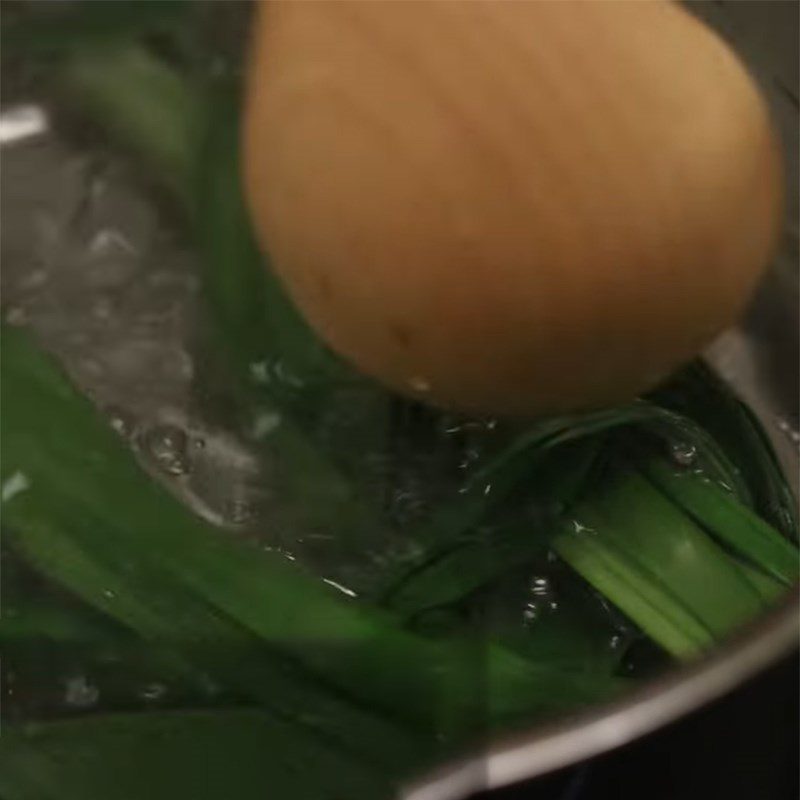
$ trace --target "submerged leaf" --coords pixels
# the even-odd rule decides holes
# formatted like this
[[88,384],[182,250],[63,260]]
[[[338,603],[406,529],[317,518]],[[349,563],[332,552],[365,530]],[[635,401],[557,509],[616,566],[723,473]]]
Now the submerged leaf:
[[[573,519],[554,540],[554,549],[593,586],[612,601],[661,646],[677,657],[684,658],[726,635],[759,613],[776,595],[770,579],[761,579],[737,562],[693,521],[692,516],[703,525],[714,524],[716,532],[727,526],[720,539],[735,546],[744,557],[761,566],[771,565],[773,575],[786,566],[790,553],[779,544],[780,537],[729,494],[697,479],[671,478],[669,469],[653,458],[646,463],[645,471],[658,477],[658,486],[664,486],[662,479],[687,481],[671,487],[670,495],[680,503],[676,506],[637,471],[623,464],[612,471],[602,483],[592,488],[572,512]],[[681,512],[680,504],[689,509],[692,517]]]
[[[54,368],[27,346],[20,332],[6,332],[2,339],[4,362],[3,401],[4,477],[16,470],[25,473],[30,487],[4,504],[4,520],[12,534],[12,542],[50,575],[83,596],[85,600],[163,645],[173,643],[190,665],[195,653],[217,643],[222,659],[236,659],[242,651],[240,644],[256,643],[288,662],[313,684],[351,702],[354,713],[367,706],[430,743],[437,732],[461,739],[473,731],[514,719],[550,713],[605,696],[616,689],[616,683],[601,676],[582,675],[578,681],[543,663],[530,663],[487,641],[428,641],[405,632],[385,615],[338,599],[330,590],[278,556],[245,546],[193,516],[142,471],[119,440],[84,399],[75,395]],[[353,747],[380,747],[385,738],[365,734],[376,721],[367,718],[355,729]],[[283,704],[283,687],[293,688],[292,681],[271,679],[259,701]],[[266,658],[258,667],[279,674],[280,666]],[[346,736],[348,727],[333,721],[335,735]]]
[[184,0],[115,0],[111,2],[84,2],[61,4],[48,4],[43,8],[7,8],[8,18],[4,20],[2,28],[2,46],[5,54],[49,55],[73,52],[96,46],[107,46],[110,40],[123,41],[137,38],[144,33],[161,33],[174,31],[186,22],[187,13],[192,5]]
[[653,394],[653,400],[694,420],[708,432],[725,452],[747,482],[754,498],[755,509],[768,523],[795,542],[798,538],[798,512],[797,503],[769,440],[755,415],[734,393],[731,388],[702,361],[696,361]]
[[145,160],[159,180],[184,202],[189,202],[191,183],[196,167],[201,125],[204,111],[201,97],[190,89],[186,79],[139,45],[126,44],[74,52],[58,63],[58,79],[78,104],[103,121],[104,127]]
[[640,466],[646,475],[670,498],[717,539],[735,552],[742,558],[758,567],[788,588],[796,581],[800,572],[797,548],[788,540],[727,492],[705,478],[689,472],[676,471],[658,457],[639,460]]
[[709,630],[664,586],[623,553],[600,537],[570,531],[554,539],[553,546],[560,556],[587,581],[619,608],[649,636],[674,657],[684,659],[696,656],[713,643],[714,638]]
[[175,800],[181,798],[212,800],[233,796],[238,800],[261,800],[271,797],[305,800],[337,800],[342,797],[378,799],[392,797],[391,783],[378,771],[370,770],[344,753],[306,733],[290,722],[281,721],[257,711],[240,709],[112,715],[78,720],[4,727],[0,743],[0,792],[6,800],[88,800],[92,798],[113,798],[117,800]]

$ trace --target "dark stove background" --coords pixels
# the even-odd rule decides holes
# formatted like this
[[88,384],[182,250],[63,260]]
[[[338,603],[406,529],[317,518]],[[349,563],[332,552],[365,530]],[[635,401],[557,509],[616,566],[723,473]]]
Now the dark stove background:
[[795,654],[750,683],[703,710],[627,747],[554,775],[498,791],[479,795],[479,800],[798,800],[800,796],[800,726],[797,719],[800,706],[800,661]]

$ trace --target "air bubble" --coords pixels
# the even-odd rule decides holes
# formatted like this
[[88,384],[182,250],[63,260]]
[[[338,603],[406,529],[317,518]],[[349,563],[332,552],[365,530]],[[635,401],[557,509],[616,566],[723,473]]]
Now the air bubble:
[[188,440],[185,431],[174,425],[158,425],[148,430],[143,437],[142,445],[144,450],[159,468],[167,474],[175,476],[186,475],[189,471],[189,465],[187,453]]
[[14,497],[30,488],[30,481],[25,474],[19,471],[16,471],[4,481],[0,487],[0,500],[4,503],[8,502]]
[[6,311],[4,319],[6,323],[12,326],[23,326],[27,321],[27,313],[25,309],[19,306],[11,306]]
[[426,393],[430,391],[431,387],[430,383],[424,377],[414,376],[409,381],[409,385],[414,392]]
[[531,582],[531,590],[533,594],[540,597],[549,595],[551,591],[551,587],[549,579],[543,576],[533,578]]
[[581,535],[586,534],[595,534],[596,532],[591,528],[583,524],[577,520],[572,520],[571,522],[572,528],[574,533]]
[[157,702],[164,698],[167,692],[166,686],[160,683],[153,682],[153,683],[148,684],[140,691],[140,698],[147,702]]
[[695,462],[697,458],[697,450],[695,446],[689,443],[673,443],[670,447],[670,456],[673,462],[680,467],[685,468],[692,466]]
[[254,513],[248,501],[243,497],[234,497],[227,503],[226,516],[231,523],[238,525],[242,525],[253,519]]
[[67,706],[78,709],[86,709],[92,707],[98,702],[99,696],[99,691],[97,687],[89,683],[84,675],[78,675],[67,679],[65,683],[66,687],[64,701]]
[[113,314],[113,306],[111,300],[106,297],[102,297],[96,301],[92,308],[92,316],[99,320],[104,322],[110,320]]
[[778,421],[778,426],[782,433],[795,445],[800,445],[800,431],[786,420],[782,419]]
[[523,620],[524,624],[528,625],[536,621],[540,615],[540,609],[536,603],[527,603],[523,612]]
[[38,269],[31,272],[20,281],[20,288],[29,291],[37,289],[43,286],[48,281],[48,272],[43,269]]
[[132,413],[118,406],[110,406],[106,408],[106,412],[109,418],[109,424],[119,435],[128,438],[133,434],[136,424],[136,418]]
[[249,364],[249,370],[250,376],[253,382],[262,385],[269,383],[270,379],[270,375],[267,361],[260,361],[258,362],[253,362]]
[[257,414],[253,422],[252,431],[252,437],[257,440],[262,440],[275,430],[280,425],[281,419],[279,414],[271,412],[263,412]]

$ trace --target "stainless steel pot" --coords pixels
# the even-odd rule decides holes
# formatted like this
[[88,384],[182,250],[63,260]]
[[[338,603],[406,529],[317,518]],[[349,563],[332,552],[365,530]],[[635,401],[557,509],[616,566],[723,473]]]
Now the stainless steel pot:
[[[690,3],[690,8],[728,38],[748,62],[768,97],[784,144],[787,173],[786,225],[783,245],[750,311],[740,327],[723,335],[707,352],[708,359],[760,416],[793,483],[797,487],[800,464],[798,457],[798,242],[798,5],[774,0]],[[704,707],[742,685],[797,649],[800,632],[797,590],[778,607],[695,664],[675,671],[612,703],[508,739],[500,739],[417,780],[403,791],[403,800],[459,800],[481,790],[494,790],[521,781],[529,781],[626,745]],[[529,783],[526,798],[550,796]]]
[[[737,0],[693,4],[693,8],[733,41],[754,70],[770,100],[785,145],[788,195],[784,244],[743,326],[724,335],[708,352],[709,359],[758,413],[772,437],[788,474],[798,481],[798,385],[800,377],[798,366],[798,164],[798,5],[780,0]],[[458,800],[480,790],[496,790],[516,783],[546,776],[615,749],[623,748],[728,694],[797,649],[800,627],[798,623],[798,592],[695,664],[675,670],[610,704],[504,739],[499,739],[414,781],[402,791],[403,800]],[[60,172],[62,152],[45,150],[35,155],[44,185],[67,185],[71,172]],[[145,214],[131,200],[117,201],[125,210]],[[9,230],[24,229],[13,218],[14,208],[9,203]],[[189,280],[185,273],[176,269],[172,283]],[[53,176],[45,171],[48,163],[42,153],[52,156]],[[185,389],[183,381],[175,383],[175,398]],[[534,791],[527,796],[544,797]]]

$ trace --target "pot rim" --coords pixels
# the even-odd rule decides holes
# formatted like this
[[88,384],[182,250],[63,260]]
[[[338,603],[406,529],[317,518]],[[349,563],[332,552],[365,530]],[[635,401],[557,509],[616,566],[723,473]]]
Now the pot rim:
[[615,749],[656,730],[719,698],[789,654],[800,643],[799,586],[795,588],[778,606],[752,622],[699,660],[680,666],[609,703],[589,708],[585,712],[490,742],[486,748],[445,763],[403,788],[399,795],[402,800],[460,800],[478,791],[495,789],[552,772]]

